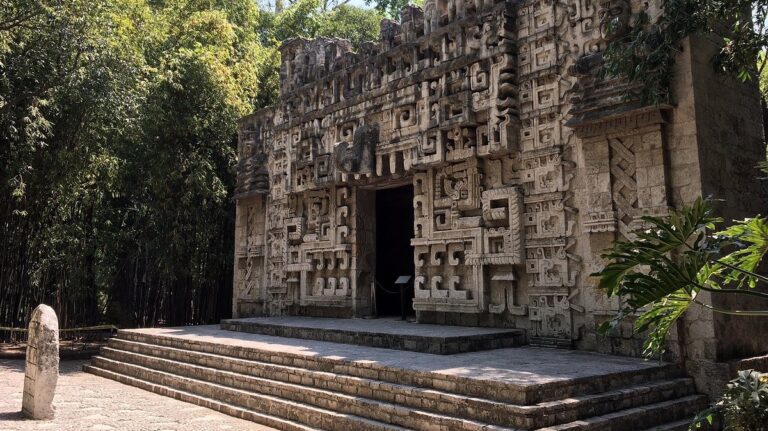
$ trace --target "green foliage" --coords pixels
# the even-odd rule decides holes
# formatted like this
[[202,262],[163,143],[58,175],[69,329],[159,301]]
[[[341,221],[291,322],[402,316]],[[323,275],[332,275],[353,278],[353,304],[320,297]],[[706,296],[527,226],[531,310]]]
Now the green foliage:
[[366,4],[369,5],[373,4],[376,10],[384,14],[388,17],[394,19],[398,19],[401,9],[409,4],[421,7],[424,7],[424,0],[366,0]]
[[384,17],[379,12],[352,6],[342,5],[323,15],[319,21],[317,36],[327,36],[340,37],[349,40],[356,49],[360,47],[363,42],[370,41],[374,41],[378,39],[380,22]]
[[713,424],[715,416],[722,416],[726,431],[768,431],[768,374],[750,370],[738,371],[738,377],[730,381],[723,395],[708,409],[698,414],[690,428],[692,430],[701,428],[705,424]]
[[[757,70],[759,75],[758,80],[758,84],[760,92],[764,100],[768,97],[768,70],[765,66],[768,62],[768,57],[766,57],[766,50],[762,49],[758,56],[757,62]],[[765,165],[761,168],[765,173]]]
[[694,303],[723,313],[750,315],[768,315],[767,311],[721,310],[700,301],[697,296],[702,290],[718,294],[748,295],[768,300],[768,295],[754,290],[757,284],[768,280],[755,271],[768,250],[768,220],[761,217],[743,220],[720,232],[714,232],[723,220],[714,216],[709,202],[698,198],[692,205],[663,218],[643,216],[643,221],[651,227],[646,231],[635,232],[633,240],[617,243],[601,256],[609,262],[602,270],[592,275],[599,277],[598,287],[610,297],[619,296],[623,305],[613,320],[602,325],[598,330],[605,332],[622,320],[630,316],[638,316],[635,325],[636,332],[647,332],[644,348],[647,356],[656,356],[665,353],[667,334],[679,317]]
[[384,17],[379,11],[343,4],[327,9],[325,3],[320,0],[297,0],[286,9],[279,13],[264,12],[263,20],[268,23],[263,34],[265,45],[277,47],[284,41],[290,38],[297,37],[312,38],[322,36],[343,38],[351,41],[355,49],[359,48],[360,44],[365,41],[374,41],[378,39],[380,22]]
[[379,11],[342,4],[330,9],[326,8],[327,4],[319,0],[297,0],[287,8],[278,13],[261,11],[259,34],[266,51],[258,66],[259,84],[255,106],[262,107],[275,103],[278,95],[280,58],[278,49],[281,43],[293,37],[315,38],[320,36],[344,38],[351,41],[354,49],[359,49],[362,42],[377,40],[379,36],[380,22],[384,17]]
[[301,0],[279,14],[262,10],[251,0],[0,0],[0,277],[0,323],[20,326],[39,301],[55,306],[64,327],[107,321],[129,325],[179,324],[215,321],[228,314],[231,306],[234,167],[236,163],[236,119],[275,100],[278,85],[279,44],[288,37],[322,35],[348,37],[355,43],[377,37],[379,13],[345,6],[327,10],[316,0]]
[[298,0],[281,13],[277,14],[273,19],[274,23],[273,36],[273,41],[284,41],[292,37],[303,37],[310,38],[316,35],[319,26],[318,19],[322,12],[320,8],[323,3],[319,0]]
[[605,64],[604,75],[612,77],[625,77],[640,84],[637,96],[647,103],[661,103],[670,102],[670,85],[673,78],[674,60],[682,48],[682,41],[686,36],[697,33],[706,35],[717,34],[723,37],[722,47],[712,60],[714,66],[719,70],[732,75],[743,81],[758,80],[765,70],[766,58],[760,54],[768,45],[768,29],[766,25],[768,18],[768,0],[662,0],[661,5],[663,12],[654,21],[643,11],[636,18],[631,32],[611,42],[604,51]]

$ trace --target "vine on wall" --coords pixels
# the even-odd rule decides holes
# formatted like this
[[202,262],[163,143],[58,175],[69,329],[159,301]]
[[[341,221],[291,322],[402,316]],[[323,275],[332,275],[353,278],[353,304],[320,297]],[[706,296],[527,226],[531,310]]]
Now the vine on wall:
[[662,0],[659,17],[651,17],[648,11],[643,11],[635,15],[631,31],[608,44],[603,54],[605,63],[602,70],[604,77],[622,77],[639,84],[634,95],[647,104],[671,103],[670,91],[675,57],[681,52],[683,39],[691,34],[714,35],[722,41],[720,50],[712,59],[713,67],[743,81],[760,81],[763,96],[767,95],[764,76],[767,59],[765,53],[768,42],[768,31],[766,27],[768,16],[768,0]]

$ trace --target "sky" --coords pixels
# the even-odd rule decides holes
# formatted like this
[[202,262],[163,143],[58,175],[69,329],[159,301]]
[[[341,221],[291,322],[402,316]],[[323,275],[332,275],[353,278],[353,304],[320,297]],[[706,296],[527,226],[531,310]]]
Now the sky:
[[[366,5],[365,0],[348,0],[348,4],[360,7],[367,8],[372,8],[372,6]],[[258,3],[271,9],[273,4],[274,4],[274,0],[256,0]],[[292,0],[284,0],[284,4],[290,4]]]
[[364,0],[352,0],[348,3],[359,7],[369,8],[372,6],[368,6],[366,5]]

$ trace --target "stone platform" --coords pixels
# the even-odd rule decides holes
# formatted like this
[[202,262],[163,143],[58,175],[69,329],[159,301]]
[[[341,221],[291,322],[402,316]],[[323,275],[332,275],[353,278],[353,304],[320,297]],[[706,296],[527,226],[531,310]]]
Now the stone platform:
[[221,322],[221,329],[274,336],[331,342],[445,355],[518,346],[524,344],[525,334],[523,330],[516,329],[468,327],[422,324],[405,321],[395,318],[361,319],[343,319],[300,317],[258,317],[254,318],[228,319]]
[[227,331],[214,326],[122,330],[85,369],[92,373],[283,430],[385,431],[411,429],[429,431],[549,430],[636,431],[644,430],[677,431],[685,430],[694,414],[706,404],[706,398],[695,393],[693,382],[672,365],[584,352],[522,347],[444,355]]

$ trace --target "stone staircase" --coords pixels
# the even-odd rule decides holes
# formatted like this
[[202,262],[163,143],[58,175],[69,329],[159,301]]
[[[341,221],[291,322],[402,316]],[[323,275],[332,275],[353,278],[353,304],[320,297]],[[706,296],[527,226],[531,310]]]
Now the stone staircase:
[[168,337],[121,330],[84,369],[91,373],[282,430],[391,430],[395,429],[480,431],[485,430],[593,430],[606,431],[659,430],[685,430],[694,414],[706,404],[705,396],[696,395],[692,380],[681,376],[674,366],[650,367],[636,371],[573,379],[523,387],[502,381],[484,381],[463,377],[326,357],[275,352],[271,350]]

